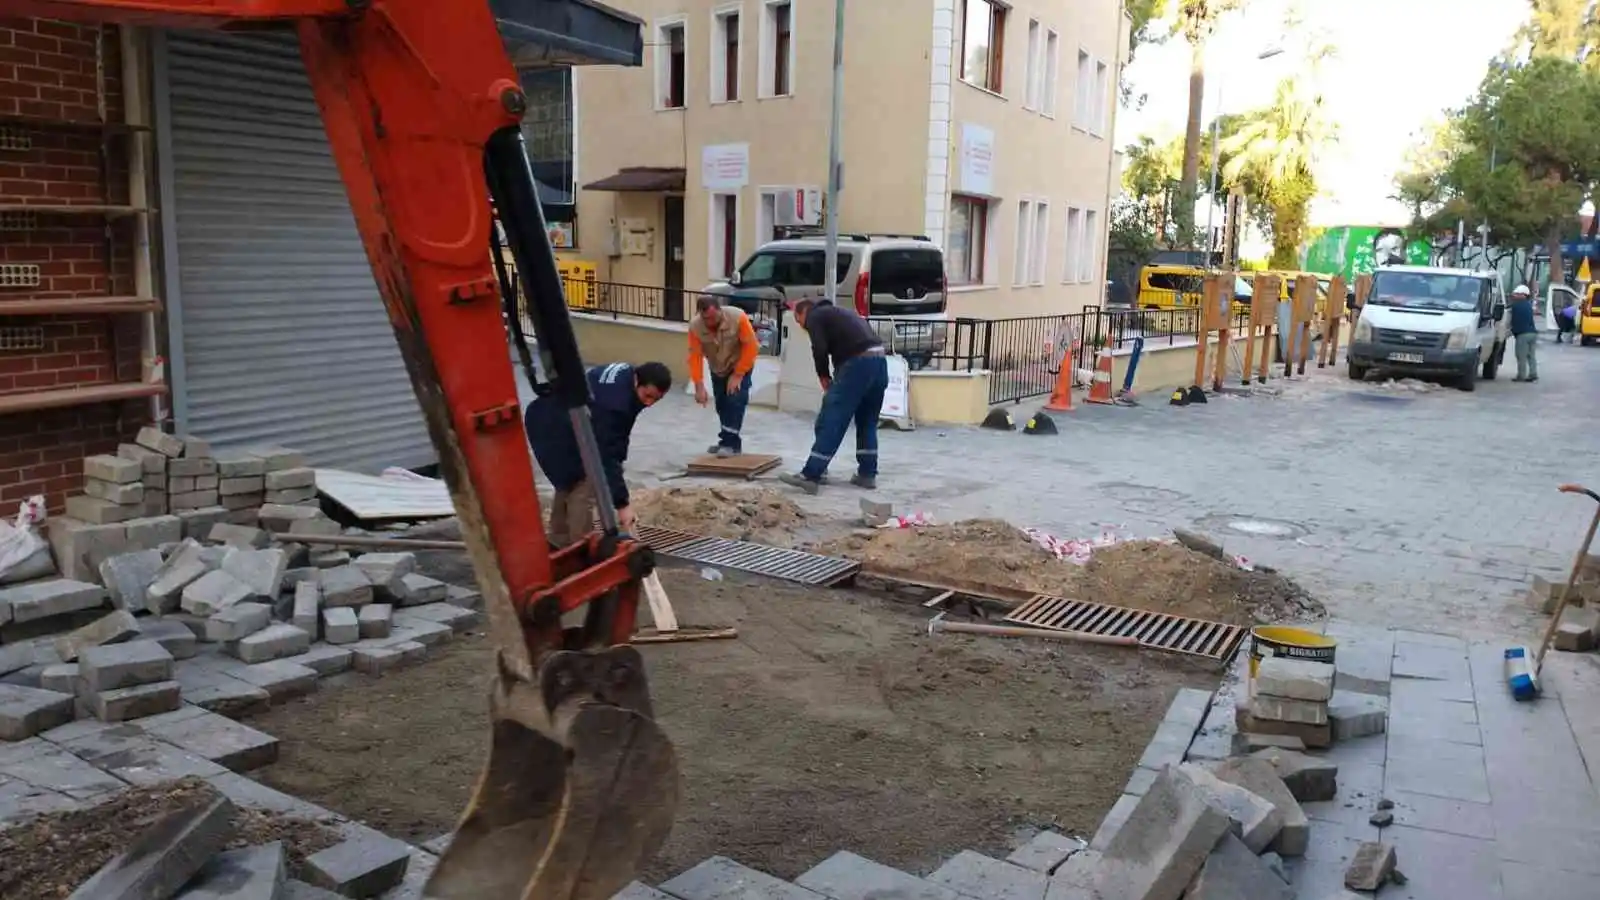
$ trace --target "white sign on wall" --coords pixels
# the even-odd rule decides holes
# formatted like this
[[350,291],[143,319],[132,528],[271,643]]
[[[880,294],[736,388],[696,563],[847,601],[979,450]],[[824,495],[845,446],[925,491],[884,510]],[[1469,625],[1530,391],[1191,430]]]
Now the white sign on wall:
[[905,358],[899,355],[891,355],[886,358],[889,380],[879,418],[890,420],[910,420],[909,399],[909,366]]
[[702,148],[702,185],[705,189],[713,191],[735,190],[743,188],[749,181],[749,143],[735,143],[733,144],[707,145]]
[[993,173],[995,161],[995,144],[994,133],[991,129],[969,123],[962,123],[958,156],[959,172],[959,190],[965,193],[994,197]]

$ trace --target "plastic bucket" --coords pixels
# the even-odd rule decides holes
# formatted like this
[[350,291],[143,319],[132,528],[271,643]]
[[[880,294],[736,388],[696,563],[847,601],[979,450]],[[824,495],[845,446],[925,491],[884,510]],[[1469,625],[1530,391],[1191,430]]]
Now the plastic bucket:
[[1284,626],[1259,626],[1252,629],[1249,674],[1252,681],[1256,676],[1262,659],[1275,656],[1334,664],[1337,641],[1321,634],[1303,629]]

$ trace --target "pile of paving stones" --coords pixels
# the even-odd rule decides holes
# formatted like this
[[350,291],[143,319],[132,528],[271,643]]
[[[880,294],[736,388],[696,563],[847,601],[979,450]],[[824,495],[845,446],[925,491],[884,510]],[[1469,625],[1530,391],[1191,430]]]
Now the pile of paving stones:
[[[1553,645],[1556,650],[1568,652],[1591,652],[1600,646],[1600,555],[1589,554],[1580,567],[1558,627],[1553,637]],[[1553,576],[1549,579],[1534,574],[1524,600],[1528,608],[1545,615],[1552,615],[1568,589],[1566,577]]]

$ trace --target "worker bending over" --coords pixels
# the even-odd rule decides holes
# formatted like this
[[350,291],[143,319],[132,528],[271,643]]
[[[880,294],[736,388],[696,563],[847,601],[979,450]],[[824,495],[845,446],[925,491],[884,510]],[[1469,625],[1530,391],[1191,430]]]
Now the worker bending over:
[[[623,362],[591,367],[587,373],[591,395],[590,413],[608,488],[623,532],[632,532],[635,522],[624,474],[632,429],[640,413],[660,400],[671,389],[672,375],[665,364],[649,361],[636,367]],[[548,541],[559,549],[583,539],[594,527],[597,507],[593,487],[587,482],[569,412],[552,395],[539,396],[526,408],[524,424],[535,458],[555,490],[547,530]]]
[[[742,452],[741,430],[750,398],[750,375],[758,356],[759,342],[748,316],[739,308],[722,306],[714,296],[700,296],[696,302],[697,316],[688,329],[688,365],[697,403],[704,407],[713,396],[720,425],[717,444],[710,446],[706,452],[729,458]],[[704,371],[710,369],[712,385],[709,398],[704,382]]]
[[857,471],[850,483],[866,489],[875,488],[878,471],[878,423],[888,384],[888,368],[883,344],[869,323],[852,310],[844,309],[829,302],[806,299],[794,304],[794,317],[810,336],[816,370],[824,395],[814,426],[815,442],[800,474],[783,474],[779,479],[810,494],[816,494],[830,464],[852,422],[855,426]]

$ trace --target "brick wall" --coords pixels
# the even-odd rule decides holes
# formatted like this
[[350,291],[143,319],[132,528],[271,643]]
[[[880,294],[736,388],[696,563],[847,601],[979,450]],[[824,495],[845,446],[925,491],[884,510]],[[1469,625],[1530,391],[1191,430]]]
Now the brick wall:
[[[103,102],[106,122],[122,122],[121,67],[116,30],[51,21],[0,17],[0,126],[14,126],[32,142],[29,150],[0,150],[0,203],[121,204],[127,203],[126,136],[103,137],[99,129],[20,126],[5,121],[5,116],[98,123]],[[46,494],[52,512],[60,512],[66,496],[81,486],[81,457],[112,450],[148,420],[148,405],[142,400],[0,416],[0,516],[10,518],[16,501],[36,493]],[[58,298],[132,294],[131,219],[107,220],[97,216],[40,214],[20,231],[0,222],[0,262],[38,264],[42,281],[38,289],[0,289],[0,301],[30,297]],[[140,379],[140,323],[136,316],[71,315],[40,317],[0,316],[0,327],[40,328],[44,332],[42,349],[0,350],[0,394],[136,380]]]

